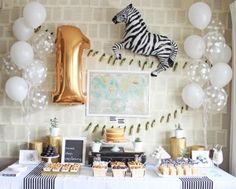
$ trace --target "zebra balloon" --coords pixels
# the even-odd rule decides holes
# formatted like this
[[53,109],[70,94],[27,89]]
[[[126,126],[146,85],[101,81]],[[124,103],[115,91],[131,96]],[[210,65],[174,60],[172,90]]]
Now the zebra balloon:
[[178,50],[177,45],[174,41],[165,36],[149,32],[145,23],[139,11],[134,7],[130,4],[125,8],[115,15],[112,20],[115,24],[124,22],[126,27],[124,33],[123,42],[115,43],[112,49],[117,59],[121,59],[121,54],[119,50],[122,48],[128,49],[135,53],[140,54],[146,56],[154,56],[158,58],[160,63],[155,70],[151,72],[151,76],[157,76],[160,72],[165,70],[173,66]]

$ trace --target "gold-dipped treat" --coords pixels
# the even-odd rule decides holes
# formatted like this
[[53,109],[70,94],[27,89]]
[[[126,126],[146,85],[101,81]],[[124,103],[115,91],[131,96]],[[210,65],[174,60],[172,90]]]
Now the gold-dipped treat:
[[185,150],[186,146],[186,138],[181,138],[171,137],[170,140],[170,154],[172,158],[172,159],[176,159],[176,158],[181,156],[181,153]]
[[170,167],[169,170],[170,175],[175,176],[177,173],[177,171],[175,167]]
[[184,171],[184,174],[190,176],[188,175],[192,175],[192,169],[188,166],[190,165],[187,165],[183,167]]
[[182,167],[183,166],[178,165],[180,166],[176,166],[177,175],[179,176],[183,176],[184,175],[184,171]]

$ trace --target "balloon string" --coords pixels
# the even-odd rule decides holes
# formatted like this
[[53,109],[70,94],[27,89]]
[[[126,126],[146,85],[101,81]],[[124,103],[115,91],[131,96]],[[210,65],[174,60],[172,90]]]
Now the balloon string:
[[28,91],[29,91],[25,100],[21,104],[22,109],[23,113],[23,120],[26,127],[26,133],[27,145],[27,149],[30,149],[31,132],[31,131],[29,122],[31,117],[30,108],[30,99],[33,89],[29,84],[29,87]]
[[203,107],[203,130],[204,144],[206,150],[208,146],[207,141],[207,134],[208,120],[209,116],[208,118],[208,114],[205,104]]

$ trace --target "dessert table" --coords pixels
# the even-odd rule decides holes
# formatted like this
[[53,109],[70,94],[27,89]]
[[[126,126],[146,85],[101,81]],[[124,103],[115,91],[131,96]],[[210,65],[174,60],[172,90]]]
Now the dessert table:
[[[172,189],[182,189],[182,184],[181,180],[177,177],[161,177],[156,174],[153,166],[146,166],[146,173],[144,178],[140,178],[124,177],[125,178],[106,176],[108,177],[94,177],[92,171],[91,167],[81,166],[80,174],[71,176],[63,175],[57,176],[55,180],[55,189],[82,189],[80,188],[87,189],[141,189],[145,188]],[[216,167],[210,168],[199,168],[202,175],[206,176],[213,181],[213,189],[236,189],[236,177],[235,177]],[[24,178],[38,165],[27,165],[27,171],[26,171],[15,177],[0,176],[0,189],[24,189],[23,184]]]

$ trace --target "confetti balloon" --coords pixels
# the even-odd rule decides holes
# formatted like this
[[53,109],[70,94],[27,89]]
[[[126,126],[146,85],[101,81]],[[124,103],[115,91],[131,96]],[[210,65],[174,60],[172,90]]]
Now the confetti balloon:
[[197,83],[201,86],[203,86],[207,81],[209,79],[210,67],[208,64],[201,60],[196,60],[188,66],[187,70],[187,74],[190,80],[191,81]]
[[33,108],[40,109],[45,109],[45,108],[48,104],[48,95],[46,93],[40,92],[33,92],[32,96],[31,97],[31,104]]
[[53,52],[54,50],[54,41],[55,41],[54,37],[51,32],[43,31],[45,32],[40,32],[34,36],[33,35],[32,42],[32,46],[34,50],[34,52],[40,56],[45,56],[45,54],[49,54]]
[[203,38],[205,42],[206,46],[206,53],[210,53],[209,52],[212,46],[218,43],[223,43],[223,44],[225,43],[225,39],[223,35],[224,34],[219,33],[221,32],[215,31],[211,31],[213,32],[208,32]]
[[45,80],[47,76],[47,68],[45,64],[40,60],[35,59],[33,63],[28,66],[23,72],[23,78],[29,82],[31,86],[38,86],[42,84]]
[[208,25],[206,29],[207,33],[210,32],[218,32],[224,34],[225,33],[225,29],[221,21],[216,20],[212,19],[211,23]]
[[2,68],[5,72],[7,75],[19,75],[20,70],[18,68],[11,60],[10,55],[8,55],[2,58]]
[[204,90],[205,94],[204,101],[204,107],[206,108],[207,112],[211,112],[212,113],[221,111],[223,109],[227,102],[227,94],[223,88],[221,88],[210,86]]

